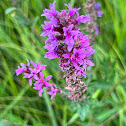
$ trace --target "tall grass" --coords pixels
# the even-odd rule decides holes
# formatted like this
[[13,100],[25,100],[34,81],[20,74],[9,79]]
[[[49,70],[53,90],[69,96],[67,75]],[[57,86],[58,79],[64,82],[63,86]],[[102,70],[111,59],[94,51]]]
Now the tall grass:
[[[85,126],[98,126],[125,126],[126,124],[126,78],[126,48],[125,44],[126,38],[126,6],[125,8],[126,2],[125,0],[108,0],[100,1],[102,5],[102,9],[104,13],[102,18],[99,19],[100,31],[100,35],[96,37],[96,41],[94,41],[93,45],[96,50],[94,57],[94,61],[96,66],[91,69],[88,73],[86,83],[89,87],[89,93],[90,97],[87,102],[85,98],[85,104],[72,103],[60,95],[56,96],[54,100],[50,101],[50,98],[45,91],[43,97],[38,97],[36,91],[29,86],[27,80],[21,78],[24,76],[16,77],[15,70],[20,62],[26,62],[26,57],[30,60],[36,61],[36,60],[48,65],[47,69],[48,70],[44,71],[45,77],[52,73],[53,77],[52,81],[62,88],[65,84],[65,80],[62,78],[62,74],[58,66],[58,60],[49,60],[44,58],[46,51],[43,47],[45,39],[40,37],[41,31],[41,24],[44,22],[45,18],[40,16],[43,12],[43,8],[48,8],[50,1],[52,4],[52,0],[18,0],[16,4],[15,2],[10,0],[1,0],[0,3],[0,49],[0,121],[0,125],[23,125],[44,126],[51,125],[58,126],[62,125]],[[84,14],[83,0],[61,0],[56,0],[56,9],[59,10],[66,8],[62,4],[71,2],[71,6],[82,7],[81,14]]]

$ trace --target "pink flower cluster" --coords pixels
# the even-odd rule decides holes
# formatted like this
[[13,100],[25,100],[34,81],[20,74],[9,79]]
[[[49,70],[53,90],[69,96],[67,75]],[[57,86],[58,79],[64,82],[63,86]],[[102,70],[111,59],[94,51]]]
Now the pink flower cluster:
[[[78,11],[81,9],[79,8],[71,8],[70,4],[65,4],[65,7],[66,5],[68,9],[67,10],[63,10],[60,12],[56,11],[55,8],[55,2],[52,4],[50,4],[50,11],[49,9],[45,9],[43,14],[41,15],[44,16],[51,21],[44,21],[45,25],[42,25],[43,29],[44,32],[40,35],[43,36],[48,36],[48,38],[45,42],[45,49],[49,50],[48,51],[45,56],[45,58],[53,59],[55,58],[59,58],[60,60],[60,67],[62,71],[67,72],[66,76],[65,76],[67,84],[66,88],[67,90],[67,86],[73,88],[73,86],[77,85],[78,82],[82,83],[80,78],[78,78],[82,76],[86,78],[86,72],[87,66],[94,66],[94,63],[92,62],[92,58],[90,57],[95,51],[90,44],[90,40],[89,40],[87,35],[84,35],[78,27],[79,24],[82,23],[86,23],[91,20],[90,19],[90,18],[91,17],[82,15],[80,17]],[[71,81],[71,77],[73,79],[74,83]],[[82,97],[83,96],[78,96],[78,98]],[[85,87],[86,86],[82,87],[85,88]],[[76,93],[75,91],[74,95]]]
[[40,96],[42,96],[43,90],[43,88],[47,88],[45,89],[47,90],[49,95],[51,95],[51,101],[56,94],[56,92],[61,93],[61,92],[60,88],[58,88],[54,85],[56,84],[53,84],[49,83],[49,81],[52,77],[52,75],[48,76],[49,77],[44,78],[44,76],[42,72],[42,71],[46,69],[44,68],[48,65],[40,65],[39,61],[38,63],[37,61],[36,64],[32,61],[29,62],[28,58],[27,60],[27,64],[21,63],[21,65],[20,63],[21,67],[18,66],[18,69],[15,71],[17,76],[22,73],[24,73],[25,76],[23,77],[26,78],[29,80],[29,83],[31,87],[33,83],[34,87],[33,88],[37,90],[38,90],[39,97]]

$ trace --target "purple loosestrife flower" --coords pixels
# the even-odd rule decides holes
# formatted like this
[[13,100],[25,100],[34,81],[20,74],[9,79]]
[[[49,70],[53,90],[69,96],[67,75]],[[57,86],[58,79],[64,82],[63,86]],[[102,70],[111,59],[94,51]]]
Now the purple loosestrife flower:
[[54,96],[55,96],[57,91],[59,90],[57,89],[53,89],[55,88],[51,87],[51,91],[47,93],[50,95],[53,95],[51,96],[51,100],[52,100]]
[[103,13],[102,11],[97,11],[98,17],[102,17]]
[[68,51],[70,52],[72,50],[73,46],[75,43],[77,39],[77,36],[80,36],[78,35],[82,33],[77,29],[79,28],[74,28],[74,26],[72,23],[71,26],[70,24],[68,28],[64,27],[63,28],[65,38],[66,37],[64,41],[62,41],[68,45]]
[[30,73],[24,73],[25,77],[24,75],[24,78],[28,78],[30,85],[32,85],[32,80],[35,78],[36,74],[37,74],[41,71],[46,69],[44,68],[48,65],[40,65],[40,62],[39,64],[37,60],[36,65],[32,60],[31,63],[33,65],[34,69],[31,67],[27,67],[28,71],[30,71]]
[[23,68],[20,68],[18,65],[18,69],[15,71],[17,76],[22,73],[24,72]]
[[100,9],[101,4],[99,3],[97,3],[94,5],[96,9]]
[[86,69],[82,68],[78,71],[77,72],[76,77],[80,75],[81,75],[86,78],[86,71],[83,71]]
[[[29,82],[31,87],[33,82],[34,87],[33,88],[37,90],[38,90],[39,97],[40,96],[42,96],[43,90],[43,88],[47,88],[45,89],[50,92],[47,92],[51,94],[49,95],[53,95],[51,97],[51,101],[52,99],[56,94],[56,92],[62,93],[61,92],[60,88],[58,88],[54,85],[56,84],[53,84],[49,83],[49,81],[52,77],[52,75],[50,75],[44,79],[44,75],[43,75],[42,71],[46,69],[44,68],[48,65],[42,65],[38,62],[36,62],[36,65],[32,60],[30,63],[28,59],[27,61],[27,65],[23,63],[19,64],[23,67],[21,69],[18,65],[18,69],[16,70],[15,71],[17,75],[17,76],[22,73],[24,73],[25,76],[23,77],[26,78],[30,81]],[[52,94],[50,93],[51,90]]]
[[40,15],[42,16],[46,16],[47,19],[51,19],[55,17],[54,16],[58,13],[55,11],[55,2],[52,4],[50,4],[50,9],[52,10],[46,9],[44,10],[44,14]]
[[100,35],[100,31],[97,25],[95,29],[96,31],[97,36],[99,33]]
[[21,69],[18,65],[18,69],[16,70],[15,71],[17,76],[22,73],[25,72],[27,72],[27,67],[29,67],[30,63],[28,59],[27,60],[27,65],[23,63],[21,63],[19,64],[23,67]]
[[[49,53],[48,51],[44,57],[45,58],[51,59],[58,58],[58,56],[55,51],[50,48],[50,50],[48,47]],[[50,47],[47,45],[46,45],[46,46]]]
[[64,54],[63,57],[66,58],[70,58],[67,63],[64,63],[64,65],[66,65],[70,64],[70,61],[72,61],[73,65],[76,69],[79,69],[79,66],[83,64],[83,60],[85,56],[84,49],[76,49],[76,47],[73,51],[73,54],[72,55],[68,54]]
[[47,87],[49,86],[50,87],[53,85],[48,82],[52,77],[52,75],[51,75],[44,79],[44,76],[42,72],[39,73],[40,78],[39,79],[37,75],[35,78],[36,79],[36,83],[40,84],[38,83],[43,83],[44,86]]
[[79,12],[77,11],[81,9],[79,7],[78,9],[74,8],[72,9],[70,5],[70,2],[67,6],[67,4],[63,4],[68,7],[69,11],[68,15],[69,14],[71,16],[72,16],[76,13]]
[[39,74],[39,78],[38,76],[35,76],[36,82],[34,84],[35,87],[32,87],[37,90],[38,90],[39,94],[39,96],[42,96],[43,89],[44,87],[47,88],[52,87],[52,85],[53,84],[49,83],[49,81],[52,77],[52,75],[51,75],[44,79],[44,76],[42,72],[40,72]]

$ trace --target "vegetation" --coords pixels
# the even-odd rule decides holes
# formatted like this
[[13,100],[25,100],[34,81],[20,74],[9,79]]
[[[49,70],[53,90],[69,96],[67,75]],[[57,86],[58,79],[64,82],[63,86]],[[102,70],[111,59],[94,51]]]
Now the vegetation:
[[[98,1],[102,4],[103,17],[99,19],[100,31],[100,35],[96,37],[95,42],[94,40],[93,45],[96,51],[94,57],[95,67],[89,68],[87,78],[85,82],[88,86],[89,91],[88,96],[84,101],[84,103],[75,103],[68,100],[64,97],[58,94],[51,102],[49,97],[45,91],[44,95],[40,98],[34,89],[30,87],[26,79],[23,79],[23,76],[16,77],[15,70],[21,61],[22,62],[26,63],[26,59],[37,61],[41,61],[42,64],[48,64],[46,71],[44,71],[45,76],[51,75],[52,73],[53,77],[52,81],[62,88],[65,84],[65,81],[62,76],[63,74],[60,70],[58,64],[59,60],[51,60],[43,58],[47,50],[43,49],[45,38],[39,37],[42,31],[41,24],[43,24],[45,17],[41,17],[44,8],[48,8],[50,3],[54,2],[51,0],[0,0],[0,126],[25,126],[29,125],[38,126],[48,126],[46,125],[63,126],[69,125],[76,126],[126,126],[126,50],[125,42],[126,40],[126,0],[104,0]],[[80,13],[84,15],[84,0],[56,0],[56,9],[60,10],[65,8],[64,3],[71,3],[71,6],[82,7]]]

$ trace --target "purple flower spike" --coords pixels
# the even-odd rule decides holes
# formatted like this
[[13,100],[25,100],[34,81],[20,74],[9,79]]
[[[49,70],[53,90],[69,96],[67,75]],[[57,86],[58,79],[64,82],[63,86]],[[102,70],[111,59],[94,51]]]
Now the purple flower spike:
[[[81,82],[79,77],[83,76],[84,77],[86,78],[86,72],[87,66],[94,66],[91,56],[95,51],[90,44],[90,43],[92,39],[91,38],[89,39],[88,35],[84,35],[78,26],[82,23],[88,23],[84,26],[86,26],[92,22],[92,20],[93,16],[97,18],[97,13],[92,13],[94,14],[91,18],[87,15],[79,15],[78,10],[79,12],[80,8],[73,8],[69,5],[71,4],[64,4],[69,8],[65,10],[60,11],[62,12],[55,11],[55,3],[51,4],[50,5],[50,11],[49,9],[45,9],[43,14],[41,15],[46,17],[51,20],[47,22],[45,20],[45,25],[42,25],[44,33],[43,32],[41,36],[48,36],[47,41],[46,39],[44,48],[48,50],[48,51],[45,56],[45,58],[53,59],[55,58],[59,58],[60,60],[60,64],[61,70],[66,72],[67,74],[65,76],[67,83],[67,89],[69,89],[69,85],[75,84],[74,88],[73,90],[71,85],[71,88],[70,93],[73,92],[73,93],[74,94],[67,96],[71,99],[73,99],[76,101],[81,101],[83,100],[84,92],[85,92],[82,87],[81,91],[83,92],[74,92],[77,89],[79,91],[79,87],[76,85],[80,85]],[[58,89],[53,86],[52,85],[49,91],[51,91],[47,93],[51,95],[51,100],[56,94],[57,90]],[[92,9],[90,10],[93,10],[94,2],[94,0],[90,1]],[[48,85],[47,83],[42,85],[46,87],[49,87],[49,84]],[[99,4],[95,4],[96,8],[99,8],[100,6]],[[43,80],[47,80],[51,78],[51,76],[50,76]],[[93,25],[93,30],[95,30],[96,25]],[[98,11],[98,16],[101,16],[99,12]]]
[[101,5],[100,3],[97,3],[94,5],[96,9],[99,9]]

